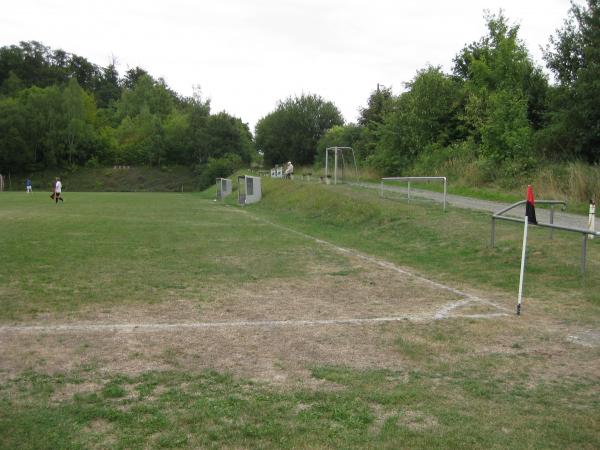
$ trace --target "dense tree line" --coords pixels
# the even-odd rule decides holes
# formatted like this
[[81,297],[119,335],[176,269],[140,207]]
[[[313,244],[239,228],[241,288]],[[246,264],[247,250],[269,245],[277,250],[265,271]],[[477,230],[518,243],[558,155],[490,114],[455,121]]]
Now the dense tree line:
[[380,86],[369,96],[356,124],[345,124],[337,106],[315,94],[286,98],[257,123],[254,141],[246,124],[224,112],[212,115],[209,102],[196,95],[189,97],[179,96],[164,83],[137,66],[120,76],[113,64],[100,68],[84,58],[32,42],[0,48],[0,170],[27,171],[56,166],[131,164],[155,165],[180,164],[198,167],[206,180],[223,175],[253,160],[257,147],[267,166],[291,160],[300,166],[320,161],[327,146],[353,146],[362,164],[393,175],[430,167],[439,167],[456,158],[474,164],[485,179],[509,178],[531,171],[541,161],[584,161],[595,165],[600,160],[600,0],[588,0],[584,6],[573,3],[563,27],[552,36],[544,52],[544,61],[556,80],[552,83],[541,67],[537,67],[519,36],[519,26],[512,24],[502,13],[486,15],[487,34],[457,51],[450,74],[430,65],[418,71],[400,94],[395,95],[389,87]]
[[327,101],[316,95],[303,95],[299,97],[291,97],[284,101],[279,103],[275,111],[262,118],[257,124],[255,136],[257,146],[263,153],[264,161],[268,166],[291,160],[300,165],[312,164],[319,139],[324,135],[326,131],[334,126],[343,124],[343,117],[333,103]]
[[5,171],[22,172],[54,167],[93,165],[151,165],[180,164],[198,167],[201,173],[206,167],[230,169],[251,161],[255,154],[252,136],[246,124],[224,112],[211,114],[209,102],[199,96],[181,97],[171,90],[162,79],[156,79],[139,67],[129,70],[121,77],[113,64],[104,68],[96,66],[82,57],[59,50],[52,50],[36,42],[23,42],[17,45],[0,48],[0,167]]
[[[544,59],[557,81],[552,83],[542,69],[535,65],[527,49],[518,36],[519,26],[511,24],[502,12],[486,15],[487,34],[459,51],[454,58],[452,72],[447,74],[439,67],[426,67],[418,71],[400,95],[394,95],[390,88],[378,86],[368,99],[356,124],[342,124],[340,118],[322,122],[322,128],[317,127],[319,114],[308,112],[304,119],[296,106],[307,99],[289,100],[280,104],[274,112],[262,119],[257,128],[256,143],[268,162],[281,162],[290,159],[302,163],[320,160],[327,146],[353,146],[363,164],[391,175],[439,166],[454,158],[475,163],[485,180],[506,179],[529,172],[541,161],[568,161],[579,160],[594,164],[600,162],[600,6],[600,0],[588,0],[585,7],[573,4],[563,28],[558,31],[544,51]],[[312,144],[311,139],[320,139],[310,152],[304,149]]]

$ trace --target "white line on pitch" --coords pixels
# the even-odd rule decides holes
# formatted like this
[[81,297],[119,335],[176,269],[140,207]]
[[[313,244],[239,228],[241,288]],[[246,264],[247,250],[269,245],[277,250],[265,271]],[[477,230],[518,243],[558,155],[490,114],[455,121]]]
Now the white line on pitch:
[[396,266],[394,263],[376,258],[362,253],[358,251],[338,246],[332,243],[310,235],[267,220],[256,216],[245,211],[239,212],[245,214],[256,220],[298,235],[334,249],[339,252],[357,257],[384,268],[395,271],[404,275],[412,277],[422,282],[442,290],[445,290],[465,298],[465,299],[475,301],[489,305],[503,311],[509,311],[509,310],[497,304],[486,299],[481,298],[460,290],[429,279]]
[[21,332],[25,333],[64,332],[106,332],[110,331],[133,332],[172,331],[177,331],[188,329],[231,328],[262,327],[310,326],[329,325],[350,325],[371,324],[406,321],[421,322],[459,317],[464,318],[493,318],[509,314],[499,313],[485,314],[460,315],[454,316],[433,314],[421,315],[411,315],[391,317],[335,319],[307,320],[269,320],[247,321],[217,322],[171,323],[132,323],[110,324],[79,324],[31,325],[0,326],[0,334]]

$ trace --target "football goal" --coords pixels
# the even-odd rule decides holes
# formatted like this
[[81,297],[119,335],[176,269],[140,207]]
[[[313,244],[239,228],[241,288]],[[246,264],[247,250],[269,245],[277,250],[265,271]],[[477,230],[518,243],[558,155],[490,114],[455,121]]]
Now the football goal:
[[261,187],[261,178],[247,175],[238,176],[238,200],[239,204],[244,205],[248,204],[255,203],[261,200],[262,196]]
[[327,180],[331,179],[334,185],[339,182],[358,181],[358,173],[355,155],[354,151],[352,147],[326,147],[325,164],[325,176]]
[[220,201],[232,193],[232,180],[223,178],[216,178],[216,199]]

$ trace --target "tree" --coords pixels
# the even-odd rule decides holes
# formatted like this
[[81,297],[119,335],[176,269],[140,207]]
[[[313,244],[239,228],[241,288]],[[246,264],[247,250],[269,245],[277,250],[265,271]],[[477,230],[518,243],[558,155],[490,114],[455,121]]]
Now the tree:
[[97,105],[101,108],[106,108],[114,102],[118,101],[121,96],[122,90],[120,84],[118,72],[113,62],[109,66],[103,69],[101,75],[96,79],[96,83],[94,87],[94,91]]
[[379,137],[378,133],[381,126],[384,122],[387,115],[392,113],[395,104],[391,89],[386,87],[381,87],[378,85],[376,90],[372,92],[367,102],[367,108],[360,108],[360,115],[358,122],[362,131],[358,153],[360,159],[365,160],[374,154]]
[[14,95],[25,87],[21,79],[11,70],[8,76],[0,86],[0,95],[10,96]]
[[34,40],[7,47],[0,47],[0,163],[9,164],[14,171],[40,169],[61,165],[83,165],[89,162],[110,164],[119,163],[159,165],[167,164],[204,165],[211,160],[215,170],[249,163],[257,156],[247,123],[224,112],[211,116],[210,102],[201,98],[198,89],[190,98],[182,98],[169,88],[164,79],[155,79],[139,66],[129,70],[121,81],[114,63],[105,68],[98,67],[82,57],[59,50],[52,50]]
[[275,111],[260,119],[256,127],[255,139],[258,149],[263,152],[265,163],[271,165],[284,162],[290,160],[299,165],[313,163],[315,157],[318,141],[328,129],[336,125],[343,125],[342,115],[332,102],[328,102],[316,95],[303,95],[299,97],[291,97],[279,103]]
[[340,147],[351,147],[355,150],[355,154],[358,158],[360,149],[358,148],[361,144],[363,136],[363,127],[354,124],[342,125],[344,126],[338,125],[334,126],[325,132],[318,142],[317,153],[315,160],[317,164],[322,165],[325,159],[325,152],[326,148],[337,146]]
[[238,155],[242,162],[249,164],[251,162],[254,152],[252,137],[247,125],[240,120],[224,112],[215,115],[211,115],[206,122],[206,141],[207,157],[218,158],[227,154]]
[[151,78],[148,72],[138,66],[128,70],[125,74],[123,82],[124,87],[131,90],[134,89],[138,81],[143,77],[149,77]]
[[101,72],[99,68],[82,57],[77,55],[71,55],[67,69],[69,78],[75,78],[80,86],[87,90],[92,91],[95,87],[96,82],[101,75]]
[[373,124],[379,124],[383,123],[385,116],[390,113],[393,107],[393,97],[391,88],[378,85],[376,90],[371,93],[367,102],[367,107],[363,108],[360,108],[360,116],[358,120],[359,125],[368,127]]
[[132,117],[130,116],[125,117],[115,131],[115,136],[117,143],[116,162],[120,164],[137,164],[160,165],[165,154],[163,139],[164,132],[161,120],[157,115],[151,113],[148,108],[144,108],[140,113]]
[[9,168],[14,172],[26,170],[32,167],[35,160],[33,148],[29,146],[25,140],[23,132],[26,128],[26,118],[23,109],[23,105],[15,98],[8,98],[4,99],[0,99],[0,167],[5,169]]
[[23,83],[25,87],[37,86],[42,87],[66,83],[70,78],[75,77],[80,85],[87,90],[93,90],[97,79],[101,73],[100,68],[83,57],[68,53],[62,50],[53,50],[36,41],[26,41],[16,45],[0,48],[0,86],[12,71]]
[[117,110],[117,115],[121,118],[128,116],[133,117],[141,113],[145,108],[152,114],[156,114],[164,119],[171,113],[175,105],[175,99],[173,94],[161,80],[156,81],[151,77],[147,75],[142,75],[137,80],[133,88],[128,88],[123,91],[122,96],[116,106]]
[[544,54],[548,68],[553,72],[558,82],[557,88],[553,90],[552,105],[550,115],[550,126],[544,141],[553,154],[569,158],[581,157],[592,163],[600,161],[600,88],[598,82],[600,78],[600,0],[587,0],[587,6],[582,6],[572,3],[568,18],[563,26],[551,40]]
[[539,68],[534,66],[526,48],[518,37],[519,25],[510,25],[501,11],[498,15],[487,14],[488,34],[479,41],[464,48],[455,59],[454,72],[458,78],[464,80],[465,94],[466,100],[461,118],[472,140],[480,146],[480,156],[489,161],[492,168],[488,173],[492,177],[502,173],[502,168],[508,169],[506,175],[514,175],[515,170],[526,170],[533,163],[533,131],[542,127],[546,107],[547,81]]
[[462,136],[458,131],[458,111],[461,106],[462,95],[460,83],[442,72],[440,68],[430,66],[418,72],[414,79],[406,85],[407,91],[394,100],[392,112],[386,115],[383,123],[378,127],[377,134],[378,139],[375,153],[368,158],[370,164],[382,170],[387,174],[397,174],[408,168],[423,151],[433,144],[444,146]]
[[41,88],[35,86],[19,92],[17,99],[22,108],[22,113],[27,128],[20,130],[21,135],[33,153],[33,164],[38,164],[42,167],[53,167],[59,164],[63,155],[64,145],[61,134],[64,124],[61,104],[62,100],[61,90],[56,86]]
[[62,107],[64,119],[64,143],[67,153],[70,166],[76,162],[83,163],[91,156],[86,153],[94,139],[94,135],[95,131],[93,126],[94,122],[96,109],[93,98],[81,87],[75,78],[71,78],[64,89],[62,95]]

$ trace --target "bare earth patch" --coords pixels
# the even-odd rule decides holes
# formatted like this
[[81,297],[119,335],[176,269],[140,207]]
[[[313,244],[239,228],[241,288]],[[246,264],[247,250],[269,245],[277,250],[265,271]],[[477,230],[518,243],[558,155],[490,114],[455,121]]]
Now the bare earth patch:
[[51,398],[53,402],[70,401],[76,394],[81,394],[97,392],[101,387],[99,384],[87,381],[89,382],[77,383],[68,383],[57,385]]
[[585,347],[596,348],[600,347],[600,331],[594,330],[581,330],[569,335],[567,338],[569,341],[580,345]]
[[[231,286],[211,286],[206,299],[175,297],[160,304],[90,308],[69,316],[47,315],[34,323],[0,326],[0,381],[10,378],[28,369],[48,373],[57,373],[91,367],[103,373],[139,374],[147,371],[180,369],[193,372],[213,369],[277,385],[337,389],[338,385],[311,377],[311,367],[326,365],[344,366],[359,369],[391,369],[402,373],[424,362],[410,355],[421,347],[425,356],[458,363],[465,354],[524,354],[529,357],[543,351],[551,354],[535,362],[544,376],[568,376],[575,373],[598,376],[598,359],[586,358],[585,349],[566,340],[567,330],[552,322],[534,302],[526,305],[528,316],[517,319],[511,314],[513,301],[499,297],[491,301],[475,293],[467,293],[425,279],[384,261],[340,249],[346,255],[342,263],[309,261],[310,270],[301,277]],[[445,319],[466,320],[472,340],[468,342],[458,334],[454,343],[431,341],[427,326],[436,323],[453,323]],[[409,427],[431,426],[427,418],[411,417],[398,415]],[[57,399],[66,398],[86,386],[74,386],[56,394]],[[404,349],[397,343],[400,336],[417,349]],[[597,334],[586,333],[585,342],[595,342]],[[577,367],[566,361],[577,361]]]
[[[437,311],[446,304],[460,300],[456,294],[438,289],[408,275],[372,265],[360,259],[349,256],[343,267],[332,266],[331,260],[323,265],[313,264],[309,276],[266,283],[254,282],[229,289],[225,285],[212,292],[212,301],[200,303],[191,299],[177,299],[161,304],[141,307],[121,306],[84,311],[78,316],[70,316],[66,321],[56,316],[47,316],[34,326],[77,326],[77,329],[37,329],[32,332],[18,331],[5,326],[1,330],[0,370],[3,378],[29,368],[52,373],[92,366],[104,371],[130,373],[177,368],[192,370],[212,368],[279,384],[306,382],[310,377],[310,366],[325,364],[343,365],[360,368],[388,367],[403,368],[402,357],[394,349],[393,338],[383,325],[367,322],[363,324],[334,323],[327,325],[310,322],[320,320],[363,319],[400,316],[410,320],[433,320]],[[174,324],[175,328],[92,329],[97,324],[129,324]],[[226,326],[240,321],[293,321],[285,325],[259,326]],[[194,328],[176,327],[190,322],[223,323],[223,327]]]

